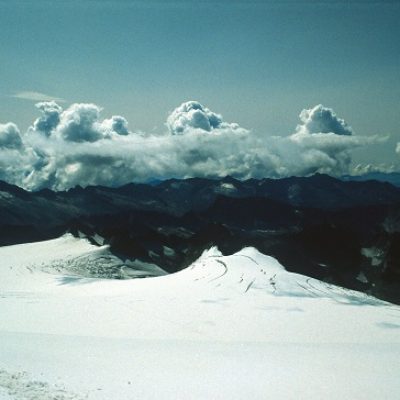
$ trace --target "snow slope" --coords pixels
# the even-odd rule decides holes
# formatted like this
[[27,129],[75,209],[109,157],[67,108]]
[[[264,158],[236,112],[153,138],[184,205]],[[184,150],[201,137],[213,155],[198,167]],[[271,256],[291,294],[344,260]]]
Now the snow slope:
[[[96,271],[104,271],[97,276],[107,276],[107,270],[122,261],[111,260],[107,247],[96,247],[84,240],[67,235],[55,240],[0,248],[0,399],[122,399],[396,399],[400,390],[400,308],[357,292],[326,284],[304,276],[287,272],[275,259],[261,254],[255,249],[247,248],[232,256],[223,256],[213,247],[187,269],[175,274],[143,279],[125,280],[90,278]],[[146,274],[163,274],[154,266],[142,266]],[[134,276],[134,266],[118,264],[119,272],[127,267]],[[91,275],[85,271],[85,263],[91,264]]]

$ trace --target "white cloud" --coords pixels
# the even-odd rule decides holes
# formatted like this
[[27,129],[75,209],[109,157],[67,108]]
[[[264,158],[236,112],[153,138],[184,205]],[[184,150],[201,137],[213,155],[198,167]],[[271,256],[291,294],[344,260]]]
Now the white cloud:
[[42,112],[42,116],[35,120],[33,127],[34,130],[44,133],[48,137],[52,132],[58,125],[60,121],[60,115],[63,109],[54,101],[49,102],[41,102],[34,105]]
[[[304,111],[300,115],[301,122],[292,135],[284,137],[274,136],[264,138],[236,124],[224,121],[222,116],[213,112],[199,103],[192,101],[181,104],[169,116],[166,123],[168,130],[163,136],[130,132],[126,118],[117,115],[107,119],[101,119],[101,108],[94,104],[73,104],[64,110],[56,102],[42,102],[36,105],[42,114],[23,136],[18,151],[11,147],[9,139],[3,141],[9,145],[1,147],[2,172],[0,178],[30,189],[47,187],[58,190],[69,188],[78,184],[82,186],[99,184],[116,186],[133,181],[144,181],[151,178],[188,177],[219,177],[230,175],[239,178],[283,177],[293,175],[307,175],[317,172],[338,175],[349,172],[352,148],[374,144],[376,139],[353,135],[350,127],[330,109],[320,106]],[[13,158],[9,152],[18,152],[18,156]],[[13,135],[21,138],[17,130]]]
[[101,124],[101,128],[103,129],[109,134],[115,133],[121,135],[127,135],[130,133],[128,127],[128,122],[124,117],[120,116],[113,116],[109,119],[105,119]]
[[30,131],[44,134],[46,136],[58,136],[66,141],[73,142],[94,142],[106,138],[110,138],[114,135],[129,135],[128,123],[126,119],[121,116],[113,116],[109,119],[100,120],[101,108],[94,104],[74,103],[64,111],[55,101],[49,102],[40,102],[35,105],[41,111],[42,116],[36,119]]
[[5,124],[0,124],[0,148],[15,149],[19,149],[23,146],[19,130],[17,126],[13,123],[7,123]]
[[57,131],[64,140],[75,142],[94,142],[101,139],[103,136],[103,132],[99,129],[98,122],[101,108],[93,104],[73,104],[60,115],[60,122],[57,127]]
[[0,124],[0,180],[4,180],[8,182],[23,186],[23,179],[26,172],[33,164],[34,160],[31,158],[32,150],[25,145],[19,131],[18,127],[13,123],[9,123],[5,124]]
[[338,135],[352,135],[353,132],[351,127],[342,119],[338,117],[332,109],[320,104],[310,109],[304,109],[299,115],[301,122],[296,129],[296,133],[307,133],[311,134],[318,133],[332,133]]
[[54,101],[62,103],[66,101],[65,100],[61,98],[35,91],[21,91],[12,95],[11,97],[38,102],[43,101]]
[[369,164],[357,164],[352,170],[352,175],[359,176],[366,174],[379,172],[380,173],[392,173],[397,171],[398,167],[397,166],[393,164],[388,164],[382,163],[377,165]]
[[296,132],[288,138],[299,147],[297,150],[300,154],[298,156],[300,163],[304,168],[302,174],[306,174],[316,172],[338,175],[349,173],[349,169],[352,161],[351,155],[351,151],[356,148],[377,143],[387,139],[374,136],[366,137],[353,135],[353,129],[343,119],[339,118],[332,109],[319,104],[309,109],[302,110],[299,116],[301,123],[297,125]]
[[167,119],[166,125],[171,134],[181,134],[192,129],[198,129],[209,132],[216,129],[223,128],[229,128],[234,129],[239,126],[236,124],[228,124],[222,120],[222,116],[213,112],[196,101],[189,101],[181,104],[181,105],[171,112]]

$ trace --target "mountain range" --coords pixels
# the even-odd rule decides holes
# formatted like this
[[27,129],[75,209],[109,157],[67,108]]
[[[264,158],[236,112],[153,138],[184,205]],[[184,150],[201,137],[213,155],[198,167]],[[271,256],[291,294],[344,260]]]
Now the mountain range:
[[120,258],[155,264],[167,272],[175,272],[189,266],[206,249],[216,245],[226,255],[232,254],[247,246],[253,246],[263,253],[276,258],[291,271],[301,273],[332,283],[359,290],[400,304],[400,188],[389,183],[374,180],[356,181],[318,174],[307,178],[294,177],[276,180],[266,179],[240,181],[230,177],[219,179],[173,179],[145,184],[130,184],[117,188],[98,186],[78,187],[65,191],[55,192],[47,189],[35,192],[30,192],[4,182],[0,182],[0,246],[45,240],[61,236],[65,232],[87,237],[96,244],[108,243],[113,254]]

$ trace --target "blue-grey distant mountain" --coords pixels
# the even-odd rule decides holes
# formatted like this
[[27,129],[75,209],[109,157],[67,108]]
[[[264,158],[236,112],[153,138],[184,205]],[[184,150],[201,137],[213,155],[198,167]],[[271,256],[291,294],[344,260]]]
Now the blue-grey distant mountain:
[[377,172],[373,172],[369,173],[357,176],[348,175],[341,177],[345,181],[357,181],[362,182],[370,180],[374,180],[382,182],[386,182],[398,187],[400,187],[400,173],[396,172],[389,173]]

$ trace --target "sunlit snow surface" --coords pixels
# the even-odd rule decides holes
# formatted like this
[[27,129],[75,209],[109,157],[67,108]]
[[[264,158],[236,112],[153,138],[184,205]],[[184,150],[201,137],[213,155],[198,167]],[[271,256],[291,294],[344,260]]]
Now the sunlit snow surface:
[[[247,248],[232,256],[223,256],[215,249],[211,249],[190,267],[176,274],[144,279],[124,280],[87,278],[74,260],[90,259],[93,264],[110,261],[106,247],[97,248],[85,240],[66,235],[58,240],[0,248],[0,399],[43,400],[90,399],[364,399],[398,399],[400,391],[400,308],[357,292],[350,291],[300,275],[287,272],[275,259],[261,254],[254,249]],[[60,260],[66,260],[66,268]]]

